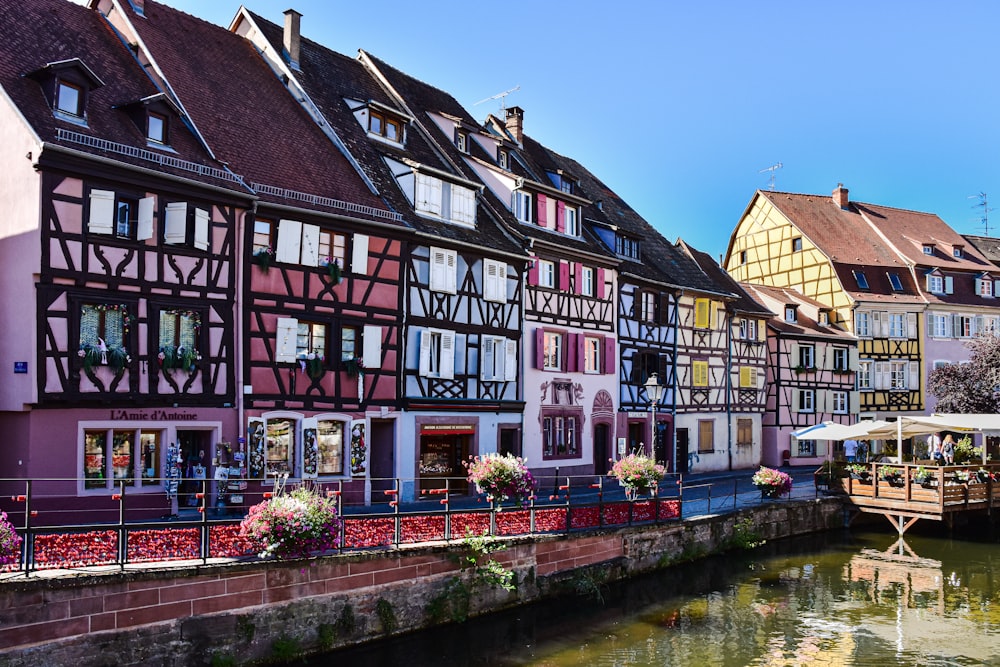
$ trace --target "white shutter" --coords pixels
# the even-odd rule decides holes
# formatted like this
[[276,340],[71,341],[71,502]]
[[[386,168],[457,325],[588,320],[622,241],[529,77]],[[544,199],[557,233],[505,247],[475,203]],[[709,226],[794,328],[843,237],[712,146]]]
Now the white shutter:
[[296,361],[296,352],[298,329],[298,320],[294,318],[278,318],[276,331],[275,360],[276,363],[290,363]]
[[448,293],[453,294],[457,294],[457,254],[452,251],[447,253],[447,263],[445,276],[446,280],[445,286]]
[[363,329],[363,345],[362,360],[366,369],[380,369],[382,364],[381,362],[382,344],[382,327],[377,325],[365,325]]
[[944,290],[946,294],[952,294],[954,290],[953,285],[953,276],[944,276]]
[[993,291],[993,295],[996,296],[1000,296],[1000,280],[994,280]]
[[974,326],[973,335],[977,335],[984,331],[984,317],[981,315],[976,315],[974,318]]
[[316,478],[318,474],[319,448],[318,445],[318,420],[313,417],[305,417],[301,420],[303,451],[303,468],[301,472],[301,478]]
[[491,336],[483,336],[480,354],[480,379],[486,381],[495,380],[497,376],[495,347],[496,345],[496,339]]
[[351,269],[352,273],[359,275],[368,275],[369,238],[367,234],[354,234],[353,243]]
[[137,240],[146,240],[153,237],[153,222],[155,203],[155,197],[146,197],[139,200],[137,227]]
[[283,219],[279,221],[277,247],[276,249],[275,260],[277,262],[298,264],[300,257],[302,230],[302,223],[298,221]]
[[889,388],[888,373],[888,362],[881,362],[877,361],[873,363],[873,388],[878,390]]
[[505,339],[504,371],[504,380],[509,381],[513,381],[517,379],[517,343],[515,340]]
[[102,190],[92,190],[90,194],[90,215],[88,229],[89,233],[111,235],[114,229],[115,192]]
[[801,407],[800,404],[800,397],[801,393],[799,389],[792,388],[791,393],[792,391],[791,400],[791,410],[796,413],[800,412]]
[[791,369],[797,367],[801,364],[801,358],[800,347],[798,343],[792,343],[790,349],[790,359],[789,361]]
[[917,338],[918,329],[917,324],[917,313],[906,313],[906,318],[907,328],[906,337],[912,339]]
[[962,321],[961,317],[951,315],[951,322],[952,338],[961,338],[963,333],[962,328]]
[[451,189],[451,219],[456,222],[468,224],[473,224],[475,221],[475,197],[474,192],[470,189],[452,184]]
[[860,411],[860,391],[850,391],[849,394],[849,410],[851,415],[856,419],[856,417]]
[[166,205],[164,229],[164,242],[167,244],[183,244],[186,240],[187,216],[187,202],[173,202]]
[[419,375],[424,376],[428,376],[430,371],[430,367],[431,347],[433,336],[429,329],[424,329],[420,331],[420,344],[418,368]]
[[430,257],[429,280],[429,286],[432,291],[444,291],[447,282],[446,271],[446,250],[431,247],[429,251]]
[[817,414],[825,413],[829,412],[830,400],[829,391],[818,389],[814,391],[814,398],[815,404],[814,409]]
[[318,226],[309,224],[302,224],[302,245],[300,254],[301,260],[301,264],[305,266],[315,267],[319,265],[319,247],[320,229]]
[[491,301],[504,303],[507,301],[505,288],[506,284],[507,264],[487,259],[483,262],[484,282],[484,299]]
[[920,390],[920,365],[918,361],[910,361],[908,365],[908,388],[911,390]]
[[442,184],[439,179],[420,173],[416,173],[416,200],[415,205],[418,211],[440,216],[442,207]]
[[849,370],[857,372],[859,365],[859,352],[857,348],[848,348],[849,366]]
[[889,331],[890,317],[888,312],[884,311],[880,311],[878,319],[880,323],[879,336],[885,338],[889,337]]
[[453,379],[455,368],[455,332],[447,331],[441,333],[441,348],[439,377],[443,379]]
[[209,249],[209,215],[208,211],[201,209],[195,209],[194,244],[196,248],[203,251]]

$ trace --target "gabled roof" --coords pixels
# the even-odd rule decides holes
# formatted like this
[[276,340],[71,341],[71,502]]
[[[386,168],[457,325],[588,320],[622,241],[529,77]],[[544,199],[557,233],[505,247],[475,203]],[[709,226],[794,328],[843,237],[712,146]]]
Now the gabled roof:
[[728,292],[733,298],[726,306],[734,313],[764,317],[772,317],[774,313],[759,303],[713,259],[708,254],[694,248],[682,240],[678,240],[678,247],[694,261],[700,269],[716,286],[717,291]]
[[[38,139],[47,144],[209,184],[244,191],[238,180],[229,175],[181,121],[172,125],[169,151],[149,147],[144,133],[121,106],[160,93],[127,47],[99,13],[65,0],[0,0],[0,85],[16,106]],[[42,87],[49,77],[58,76],[68,69],[76,70],[91,85],[86,100],[86,125],[56,118]]]
[[228,30],[161,4],[146,0],[143,19],[127,8],[134,27],[176,94],[217,156],[248,182],[264,201],[327,212],[374,217],[380,221],[394,223],[384,202],[373,194],[346,159],[330,143],[287,92],[277,77],[246,40]]
[[969,235],[963,235],[963,238],[982,255],[996,266],[1000,266],[1000,238],[987,236]]
[[[739,284],[757,300],[776,313],[768,322],[768,327],[780,333],[798,335],[818,336],[850,342],[856,341],[855,337],[848,332],[832,324],[821,326],[812,314],[825,310],[830,310],[827,306],[790,288],[779,288],[746,283]],[[786,305],[796,306],[797,310],[796,322],[787,322],[784,318],[784,309]]]

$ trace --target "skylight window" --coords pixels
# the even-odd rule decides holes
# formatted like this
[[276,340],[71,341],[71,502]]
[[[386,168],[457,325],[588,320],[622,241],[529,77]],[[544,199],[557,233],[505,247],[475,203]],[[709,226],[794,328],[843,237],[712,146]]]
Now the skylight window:
[[859,289],[865,290],[869,290],[869,284],[865,275],[863,271],[855,270],[853,273]]
[[899,292],[903,291],[903,287],[900,279],[897,273],[888,273],[887,275],[891,286],[893,290]]

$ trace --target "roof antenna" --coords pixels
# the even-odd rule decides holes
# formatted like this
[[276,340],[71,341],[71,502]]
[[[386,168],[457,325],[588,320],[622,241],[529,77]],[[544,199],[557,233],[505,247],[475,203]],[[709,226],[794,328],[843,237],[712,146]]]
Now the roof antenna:
[[982,209],[982,216],[980,220],[983,226],[985,236],[990,236],[989,232],[990,228],[988,220],[988,213],[994,209],[989,207],[988,204],[987,193],[981,192],[976,195],[972,195],[966,198],[971,199],[976,198],[980,201],[972,207]]
[[770,172],[768,189],[771,191],[775,191],[775,174],[776,170],[782,168],[782,162],[777,163],[764,169],[760,169],[758,173]]
[[505,111],[505,97],[511,93],[521,89],[519,84],[512,88],[492,96],[483,99],[473,104],[473,107],[491,100],[498,99],[500,100],[500,107],[501,111]]

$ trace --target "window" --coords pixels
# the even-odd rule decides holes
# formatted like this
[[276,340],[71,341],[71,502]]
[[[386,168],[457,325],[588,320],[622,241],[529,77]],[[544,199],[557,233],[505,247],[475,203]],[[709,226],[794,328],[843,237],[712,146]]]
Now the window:
[[703,360],[692,361],[692,386],[697,387],[707,387],[709,382],[708,362]]
[[827,326],[831,323],[829,317],[830,315],[829,311],[823,310],[822,309],[819,313],[819,319],[818,324],[822,326]]
[[699,420],[698,425],[698,453],[712,453],[714,450],[714,420]]
[[848,392],[844,391],[832,391],[831,396],[831,409],[833,414],[848,414]]
[[907,338],[907,318],[905,313],[889,313],[889,337],[896,338]]
[[358,327],[346,325],[341,327],[340,352],[342,362],[352,362],[358,359],[362,358],[360,336]]
[[[661,383],[669,385],[666,367],[666,358],[651,352],[638,352],[633,355],[633,360],[631,372],[630,383],[637,385],[643,385],[652,373],[657,373]],[[665,387],[669,391],[670,387]]]
[[335,263],[343,269],[346,267],[346,235],[324,231],[320,231],[318,249],[320,258],[319,262],[321,266],[326,266],[330,264]]
[[167,117],[161,114],[150,112],[147,115],[147,121],[146,136],[148,141],[158,144],[167,144]]
[[55,110],[60,113],[80,119],[84,117],[84,102],[85,94],[83,88],[73,84],[63,81],[59,81],[56,85]]
[[639,244],[637,240],[620,235],[616,235],[616,254],[625,257],[632,259],[639,259],[640,255]]
[[128,331],[129,314],[125,305],[85,304],[81,306],[80,315],[79,345],[80,355],[88,365],[111,365],[121,369],[129,359],[125,347]]
[[900,279],[898,274],[894,273],[887,273],[888,278],[893,291],[899,292],[903,292],[903,287]]
[[942,338],[951,337],[951,316],[948,314],[932,314],[932,337]]
[[270,220],[255,219],[254,224],[254,230],[252,244],[252,254],[255,255],[260,252],[265,252],[268,248],[272,248],[271,243],[271,236],[272,224]]
[[874,363],[870,360],[860,360],[858,363],[858,369],[856,374],[857,384],[857,388],[860,390],[869,390],[873,389],[872,365]]
[[466,133],[462,132],[456,132],[456,146],[458,150],[464,153],[468,153],[468,137]]
[[578,217],[578,210],[576,207],[566,206],[564,210],[564,229],[566,234],[575,237],[580,235]]
[[924,244],[922,248],[923,254],[928,255],[933,255],[936,247],[932,244]]
[[518,190],[512,192],[512,212],[519,221],[529,223],[533,222],[532,207],[532,197],[530,193]]
[[543,454],[545,458],[573,457],[577,455],[577,417],[568,415],[562,416],[549,416],[544,418],[542,431],[543,445]]
[[932,274],[927,276],[927,283],[928,291],[932,293],[942,293],[944,290],[944,282],[942,276]]
[[657,317],[656,306],[657,296],[655,292],[640,292],[640,320],[647,322],[657,322]]
[[192,245],[201,250],[207,250],[209,246],[210,226],[210,215],[208,210],[197,208],[186,202],[172,202],[166,204],[163,220],[163,240],[164,244],[181,245]]
[[454,379],[455,353],[454,348],[455,332],[433,329],[425,329],[420,335],[420,349],[419,372],[420,376],[448,379]]
[[963,246],[957,245],[953,247],[953,256],[957,258],[961,258],[963,255]]
[[799,398],[798,412],[805,413],[813,413],[815,410],[815,390],[811,389],[802,389],[798,391],[798,400]]
[[710,310],[711,304],[710,299],[704,298],[697,298],[695,301],[695,328],[706,329],[710,327]]
[[368,131],[370,134],[382,137],[394,142],[400,143],[402,139],[402,124],[399,120],[390,117],[379,111],[369,108],[369,122]]
[[744,250],[739,252],[739,264],[744,266],[747,262],[747,252]]
[[977,286],[977,292],[979,296],[986,297],[993,297],[993,281],[988,277],[985,278],[980,278],[976,280]]
[[856,335],[860,337],[871,337],[871,313],[867,311],[856,311],[855,316],[855,323]]
[[970,338],[975,336],[977,332],[975,324],[975,317],[968,315],[962,315],[956,314],[952,315],[953,333],[953,337],[958,338]]
[[811,369],[815,367],[815,347],[812,345],[801,345],[799,348],[799,355],[798,364],[800,368]]
[[749,388],[753,389],[757,387],[757,374],[758,370],[756,367],[748,366],[743,366],[739,368],[739,384],[740,388]]
[[83,432],[83,447],[82,469],[85,489],[118,489],[122,483],[130,487],[162,486],[163,473],[160,456],[163,451],[160,431],[89,429]]
[[562,176],[559,180],[559,189],[563,192],[568,194],[572,194],[574,190],[574,184],[572,179]]
[[344,421],[326,420],[319,420],[317,424],[317,450],[318,456],[317,471],[318,475],[339,475],[344,474],[344,441],[345,425]]
[[792,251],[797,252],[802,250],[802,237],[796,237],[792,239]]
[[594,297],[596,294],[595,271],[593,267],[582,267],[580,271],[581,280],[580,293],[585,296]]
[[849,356],[847,348],[835,347],[833,350],[833,364],[834,370],[841,371],[849,371]]
[[505,170],[508,169],[508,153],[503,150],[498,150],[498,165],[500,168]]
[[863,271],[858,270],[854,270],[853,274],[857,284],[858,288],[862,290],[869,290],[869,284],[865,275]]
[[737,421],[737,437],[736,444],[739,446],[750,446],[753,442],[753,419],[739,418]]
[[288,418],[271,418],[266,421],[266,476],[274,476],[293,473],[295,446],[295,438],[297,422]]
[[543,370],[563,370],[563,355],[564,357],[563,335],[560,333],[544,331]]
[[555,266],[554,262],[546,260],[538,260],[539,264],[539,286],[549,288],[555,288],[556,284],[555,277]]
[[758,337],[758,321],[753,319],[741,318],[739,325],[740,326],[739,333],[740,339],[745,340],[756,341]]
[[802,457],[811,457],[816,456],[816,441],[812,439],[797,439],[797,456]]
[[507,264],[486,258],[483,263],[484,281],[484,287],[483,296],[485,300],[503,303],[507,301]]
[[889,361],[889,390],[904,390],[908,389],[907,374],[907,362],[903,361]]
[[198,350],[201,315],[194,311],[167,309],[159,312],[159,333],[158,340],[160,362],[166,368],[176,368],[189,369],[193,362],[201,358]]
[[593,337],[584,337],[584,373],[602,373],[601,356],[601,339]]
[[312,355],[321,355],[325,359],[327,348],[327,324],[313,323],[299,320],[297,324],[296,349],[295,355],[297,359],[305,359]]
[[430,266],[429,287],[431,291],[442,292],[453,294],[457,294],[457,253],[452,250],[431,247],[430,252]]
[[482,349],[480,353],[480,378],[485,381],[508,381],[515,380],[517,375],[516,342],[502,337],[490,336],[482,336]]
[[797,307],[793,306],[785,306],[785,321],[791,323],[795,323],[797,320]]
[[133,240],[145,240],[153,237],[153,213],[155,205],[155,197],[140,198],[112,191],[92,189],[89,198],[89,218],[87,227],[88,233],[112,236],[117,238]]

